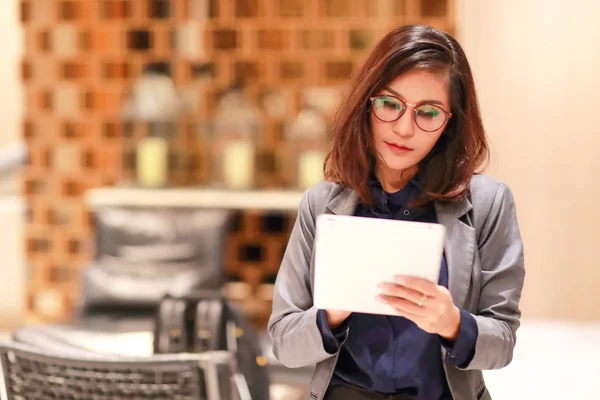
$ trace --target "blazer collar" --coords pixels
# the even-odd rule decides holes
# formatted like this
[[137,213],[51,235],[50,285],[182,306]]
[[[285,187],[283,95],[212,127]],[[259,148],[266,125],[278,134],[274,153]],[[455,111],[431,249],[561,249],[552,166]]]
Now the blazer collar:
[[[334,214],[343,215],[353,215],[360,201],[358,194],[351,189],[345,188],[340,185],[338,191],[327,204],[327,208]],[[445,217],[461,218],[466,214],[474,207],[467,197],[463,201],[450,204],[435,202],[436,213],[438,214],[438,220],[442,214]]]

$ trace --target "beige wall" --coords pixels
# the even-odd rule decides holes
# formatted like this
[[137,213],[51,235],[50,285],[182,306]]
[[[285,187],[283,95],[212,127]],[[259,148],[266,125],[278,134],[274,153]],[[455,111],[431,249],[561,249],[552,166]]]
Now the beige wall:
[[[0,329],[4,329],[16,327],[24,322],[25,302],[25,286],[23,228],[23,218],[24,214],[21,196],[6,193],[13,191],[16,186],[12,181],[16,178],[3,176],[0,180],[0,277]],[[2,43],[1,47],[0,70],[0,148],[6,144],[20,138],[23,103],[19,69],[22,46],[18,10],[19,2],[14,0],[0,0],[0,36]]]
[[483,1],[463,0],[458,2],[459,31],[457,35],[464,47],[475,74],[486,127],[493,146],[493,162],[487,173],[509,183],[516,197],[520,221],[526,249],[527,279],[522,305],[525,317],[600,319],[600,211],[597,205],[600,198],[600,58],[600,2],[593,0],[521,0]]
[[23,106],[23,101],[20,78],[20,59],[22,52],[22,36],[19,22],[18,7],[20,2],[12,0],[2,0],[0,3],[0,37],[2,42],[1,49],[2,57],[0,57],[0,88],[1,92],[0,99],[0,146],[8,142],[16,139],[20,137],[21,117]]

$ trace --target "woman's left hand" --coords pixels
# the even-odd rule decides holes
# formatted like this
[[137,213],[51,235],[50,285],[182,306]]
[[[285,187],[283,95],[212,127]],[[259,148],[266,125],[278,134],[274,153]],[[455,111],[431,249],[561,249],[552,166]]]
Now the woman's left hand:
[[446,339],[452,341],[456,339],[460,326],[460,310],[454,303],[448,289],[435,283],[419,278],[400,276],[395,278],[395,283],[384,282],[379,285],[383,293],[377,298],[379,300],[391,306],[402,316],[412,321],[419,327],[428,333],[437,334]]

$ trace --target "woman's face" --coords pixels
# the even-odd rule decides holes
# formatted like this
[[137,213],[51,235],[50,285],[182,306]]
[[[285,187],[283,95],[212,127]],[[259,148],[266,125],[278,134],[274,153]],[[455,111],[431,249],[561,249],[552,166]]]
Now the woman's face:
[[[450,102],[448,90],[448,78],[447,74],[415,69],[400,75],[375,96],[383,96],[389,95],[394,97],[380,97],[371,104],[370,120],[376,154],[376,171],[381,178],[394,181],[399,179],[402,171],[416,172],[416,166],[431,150],[437,142],[448,122],[449,117],[443,111],[450,112]],[[400,118],[391,122],[385,122],[376,117],[376,113],[388,120],[393,118],[402,106],[397,99],[401,100],[406,103],[406,108]],[[415,106],[418,107],[418,125],[415,121]],[[427,105],[437,106],[438,108],[431,107]]]

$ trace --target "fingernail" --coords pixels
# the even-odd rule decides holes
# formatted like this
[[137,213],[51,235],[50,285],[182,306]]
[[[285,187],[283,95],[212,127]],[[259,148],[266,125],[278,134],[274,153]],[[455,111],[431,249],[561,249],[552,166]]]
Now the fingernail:
[[403,284],[405,283],[405,279],[401,276],[397,276],[396,275],[395,280],[398,284]]

